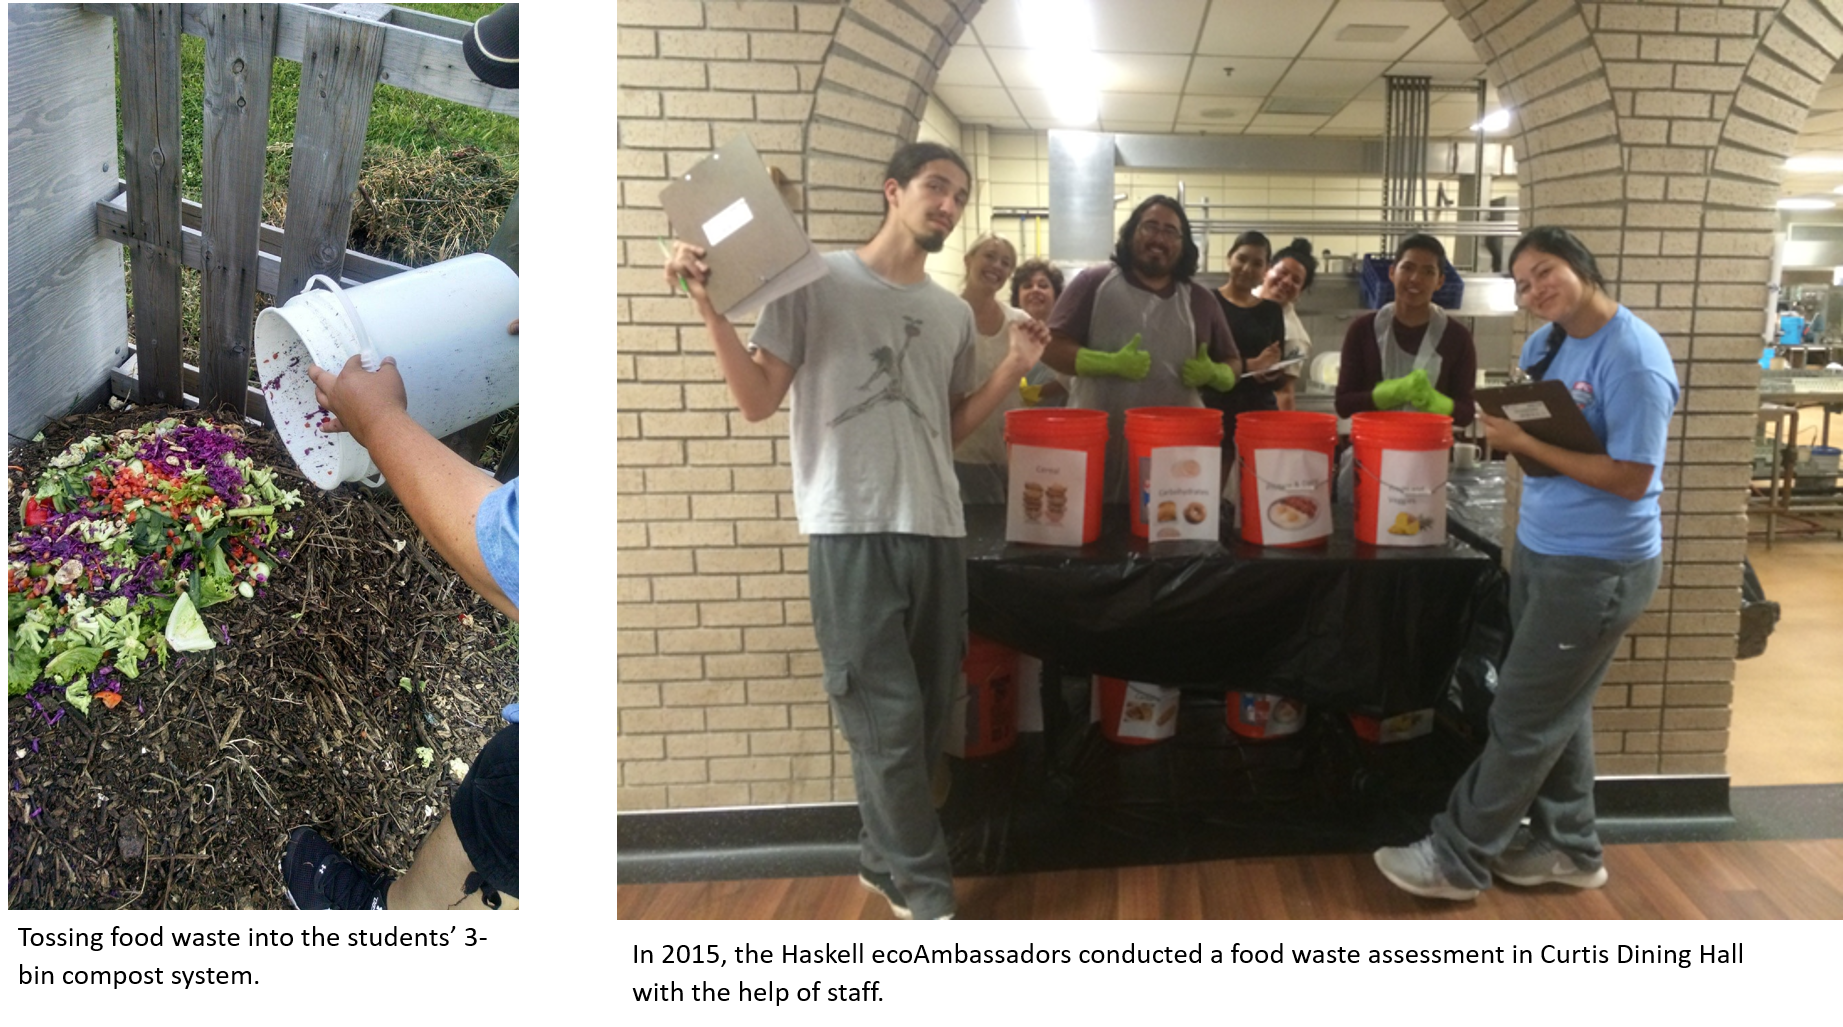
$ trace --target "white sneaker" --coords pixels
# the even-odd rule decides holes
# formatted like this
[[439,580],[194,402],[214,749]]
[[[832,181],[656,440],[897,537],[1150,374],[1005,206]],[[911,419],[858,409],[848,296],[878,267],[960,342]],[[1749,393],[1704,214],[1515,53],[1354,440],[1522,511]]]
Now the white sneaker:
[[1509,850],[1492,860],[1491,869],[1495,877],[1519,886],[1533,886],[1556,883],[1584,889],[1597,889],[1608,881],[1608,874],[1604,866],[1589,870],[1583,869],[1569,856],[1545,842],[1533,840],[1525,847]]
[[1381,848],[1374,853],[1374,860],[1381,871],[1395,886],[1420,897],[1464,901],[1476,899],[1480,889],[1452,884],[1439,868],[1431,837],[1426,837],[1409,846]]

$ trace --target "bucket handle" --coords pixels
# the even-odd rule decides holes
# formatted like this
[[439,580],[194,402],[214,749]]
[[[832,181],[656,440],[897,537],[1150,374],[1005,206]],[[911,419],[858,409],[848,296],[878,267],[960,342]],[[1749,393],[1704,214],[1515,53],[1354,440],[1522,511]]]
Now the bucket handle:
[[[317,274],[311,277],[302,292],[311,291],[316,284],[324,284],[340,303],[355,332],[359,344],[361,365],[367,372],[376,372],[381,366],[382,357],[373,346],[363,323],[341,286],[329,276]],[[371,477],[358,479],[360,483],[372,488],[382,487],[385,483],[384,474],[380,471]]]
[[360,349],[361,364],[367,372],[375,372],[380,368],[382,357],[370,340],[364,325],[351,302],[338,282],[326,275],[318,274],[311,277],[302,292],[311,291],[316,284],[324,284],[340,303],[353,327]]
[[1398,486],[1382,478],[1380,474],[1366,466],[1362,461],[1358,460],[1353,462],[1358,471],[1374,479],[1382,486],[1404,495],[1413,494],[1413,488],[1426,488],[1429,494],[1436,489],[1446,487],[1449,483],[1449,479],[1444,479],[1427,486],[1416,487]]

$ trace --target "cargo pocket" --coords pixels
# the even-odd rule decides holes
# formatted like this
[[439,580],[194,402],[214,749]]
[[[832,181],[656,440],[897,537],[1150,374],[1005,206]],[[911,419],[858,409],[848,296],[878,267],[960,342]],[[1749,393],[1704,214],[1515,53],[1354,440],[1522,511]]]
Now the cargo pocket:
[[872,752],[882,751],[874,717],[866,701],[863,688],[855,687],[850,670],[827,667],[824,674],[823,687],[829,697],[835,720],[853,751]]

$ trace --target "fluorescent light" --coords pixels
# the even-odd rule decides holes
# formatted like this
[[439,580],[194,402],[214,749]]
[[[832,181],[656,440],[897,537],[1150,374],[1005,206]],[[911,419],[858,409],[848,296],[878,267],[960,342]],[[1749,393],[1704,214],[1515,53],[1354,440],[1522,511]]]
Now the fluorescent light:
[[1843,172],[1843,157],[1819,156],[1794,156],[1787,160],[1785,166],[1788,171],[1799,172]]
[[1836,203],[1832,200],[1804,197],[1793,197],[1778,200],[1776,204],[1777,209],[1786,210],[1826,210],[1836,208]]
[[1102,77],[1099,57],[1094,53],[1095,35],[1092,12],[1087,4],[1060,0],[1024,0],[1019,5],[1020,17],[1028,37],[1033,40],[1034,60],[1038,81],[1048,98],[1052,117],[1060,124],[1070,126],[1090,126],[1097,122],[1100,96],[1098,84]]
[[1511,111],[1507,108],[1490,112],[1479,122],[1472,125],[1470,131],[1500,132],[1508,128],[1511,122]]

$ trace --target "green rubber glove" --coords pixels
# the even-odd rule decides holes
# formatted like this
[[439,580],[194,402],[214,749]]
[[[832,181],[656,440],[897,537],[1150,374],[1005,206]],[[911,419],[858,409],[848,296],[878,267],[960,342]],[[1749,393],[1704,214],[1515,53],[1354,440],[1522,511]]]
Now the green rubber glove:
[[1451,416],[1455,404],[1450,398],[1436,390],[1422,373],[1409,402],[1419,411]]
[[1148,374],[1151,366],[1151,356],[1142,349],[1141,342],[1142,336],[1136,333],[1126,346],[1119,351],[1110,353],[1084,348],[1079,349],[1076,355],[1076,373],[1081,376],[1111,376],[1133,381],[1143,380]]
[[1372,390],[1372,398],[1377,410],[1393,410],[1409,404],[1419,387],[1428,385],[1424,371],[1417,369],[1407,375],[1393,379],[1386,379],[1378,383]]
[[1234,388],[1238,378],[1232,365],[1211,361],[1207,354],[1207,344],[1201,344],[1194,357],[1184,361],[1180,369],[1180,377],[1184,385],[1193,388],[1208,387],[1220,392],[1227,392]]

